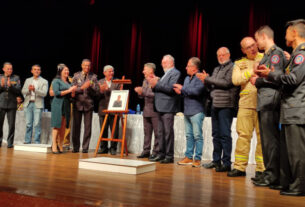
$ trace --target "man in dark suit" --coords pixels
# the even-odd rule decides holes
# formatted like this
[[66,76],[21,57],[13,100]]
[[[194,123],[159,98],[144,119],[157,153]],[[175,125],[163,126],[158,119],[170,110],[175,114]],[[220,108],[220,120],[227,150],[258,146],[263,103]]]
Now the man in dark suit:
[[173,84],[176,84],[180,76],[180,72],[175,68],[174,59],[171,55],[165,55],[162,60],[161,64],[165,73],[160,80],[156,77],[147,79],[152,87],[155,94],[155,106],[156,110],[160,115],[161,126],[163,131],[163,136],[160,142],[160,150],[158,155],[154,158],[149,160],[154,161],[160,161],[160,163],[173,163],[174,161],[174,114],[180,110],[180,104],[179,97],[173,89]]
[[89,145],[91,136],[91,132],[92,118],[94,106],[94,99],[99,89],[97,80],[97,76],[93,73],[90,72],[91,64],[90,60],[84,59],[81,65],[82,71],[75,73],[72,81],[73,85],[77,86],[73,108],[73,130],[72,134],[73,150],[72,152],[76,153],[79,152],[80,144],[80,133],[82,117],[84,114],[84,136],[82,146],[82,153],[88,153]]
[[[114,74],[114,68],[110,65],[106,65],[103,70],[103,71],[105,78],[101,79],[98,81],[99,87],[99,104],[98,111],[101,128],[104,121],[105,115],[106,114],[102,111],[107,109],[108,107],[109,102],[112,89],[113,90],[119,90],[120,88],[120,84],[112,83],[113,78]],[[115,115],[113,114],[109,114],[105,128],[103,134],[103,138],[107,138],[108,136],[108,128],[113,126],[114,119]],[[100,145],[100,150],[97,152],[100,154],[104,154],[108,153],[108,142],[106,141],[102,141]],[[110,151],[111,155],[115,155],[117,150],[117,142],[111,142],[111,144]],[[119,133],[119,116],[115,128],[114,138],[118,138]]]
[[[140,98],[144,98],[145,104],[144,103],[143,115],[144,137],[144,142],[143,149],[142,153],[136,158],[148,158],[152,159],[156,157],[159,151],[159,144],[161,136],[159,129],[160,116],[159,113],[154,111],[154,92],[153,92],[150,84],[148,83],[147,78],[150,77],[155,77],[155,74],[154,74],[156,67],[154,63],[146,63],[144,66],[143,73],[145,77],[144,81],[143,82],[142,87],[136,87],[135,90],[139,96]],[[150,156],[152,135],[153,131],[155,137],[153,151],[151,155]]]
[[21,92],[21,88],[19,76],[15,75],[12,75],[13,71],[13,67],[11,63],[7,62],[5,62],[3,66],[3,68],[4,74],[0,74],[0,128],[1,126],[0,133],[0,148],[2,144],[3,134],[3,127],[5,115],[6,113],[8,122],[9,130],[7,141],[7,148],[11,148],[13,147],[15,127],[15,122],[17,106],[17,97],[20,96]]

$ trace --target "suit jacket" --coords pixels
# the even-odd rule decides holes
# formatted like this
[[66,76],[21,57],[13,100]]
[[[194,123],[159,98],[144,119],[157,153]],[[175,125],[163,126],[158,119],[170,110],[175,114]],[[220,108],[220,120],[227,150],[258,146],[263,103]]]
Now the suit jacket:
[[[38,83],[37,81],[38,86],[36,87],[35,88],[35,104],[36,108],[44,108],[44,98],[47,94],[48,90],[48,81],[41,77],[38,77]],[[27,107],[30,101],[31,93],[28,89],[30,84],[32,84],[34,78],[32,76],[31,78],[27,78],[22,89],[22,93],[24,97],[24,104],[23,102],[24,107]]]
[[[72,85],[78,86],[77,87],[74,99],[74,104],[73,108],[74,110],[83,111],[93,111],[94,107],[94,97],[98,94],[99,88],[98,84],[97,77],[94,73],[89,72],[86,77],[81,71],[76,73],[73,75]],[[90,80],[92,84],[91,85],[90,87],[84,90],[81,89],[81,86],[88,80]]]
[[160,79],[156,85],[153,90],[155,92],[155,96],[154,100],[156,111],[164,113],[176,113],[176,112],[180,111],[180,102],[179,97],[175,92],[173,89],[173,84],[177,83],[181,73],[176,68],[172,68]]
[[[7,87],[7,79],[5,76],[5,84],[2,88],[1,83],[0,86],[0,108],[5,109],[17,109],[17,102],[16,97],[21,95],[21,87],[20,80],[19,76],[15,75],[11,75],[10,79],[11,85],[10,87]],[[4,77],[4,75],[2,73],[0,76],[0,83],[1,81],[2,77]]]
[[142,94],[138,97],[143,98],[144,98],[144,102],[143,117],[154,117],[158,116],[158,114],[154,109],[154,96],[155,96],[154,92],[153,92],[151,87],[146,79],[143,81],[142,88]]
[[[112,89],[113,90],[119,90],[120,88],[120,84],[112,83],[109,89],[101,93],[99,89],[99,103],[98,112],[99,116],[103,116],[106,114],[102,111],[105,110],[109,107],[108,106],[109,102]],[[98,83],[102,84],[106,81],[105,78],[98,80]]]

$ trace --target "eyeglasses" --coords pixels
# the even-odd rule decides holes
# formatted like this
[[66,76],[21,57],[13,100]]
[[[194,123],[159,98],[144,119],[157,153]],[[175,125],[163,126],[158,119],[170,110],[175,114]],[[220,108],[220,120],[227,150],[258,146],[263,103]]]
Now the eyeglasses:
[[250,46],[243,48],[246,50],[248,50],[256,46],[256,43],[251,44]]

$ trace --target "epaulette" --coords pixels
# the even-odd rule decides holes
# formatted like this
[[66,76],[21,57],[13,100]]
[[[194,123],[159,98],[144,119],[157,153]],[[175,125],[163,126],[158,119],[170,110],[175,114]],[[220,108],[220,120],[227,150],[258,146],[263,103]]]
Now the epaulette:
[[267,53],[267,55],[270,55],[275,49],[276,51],[276,47],[274,45]]
[[305,50],[305,45],[304,45],[300,47],[300,50]]

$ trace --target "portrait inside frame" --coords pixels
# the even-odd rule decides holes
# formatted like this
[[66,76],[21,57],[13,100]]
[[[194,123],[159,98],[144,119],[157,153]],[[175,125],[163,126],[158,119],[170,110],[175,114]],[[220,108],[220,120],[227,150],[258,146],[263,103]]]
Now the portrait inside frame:
[[129,91],[130,90],[112,90],[108,106],[108,110],[111,111],[125,111],[128,97]]

